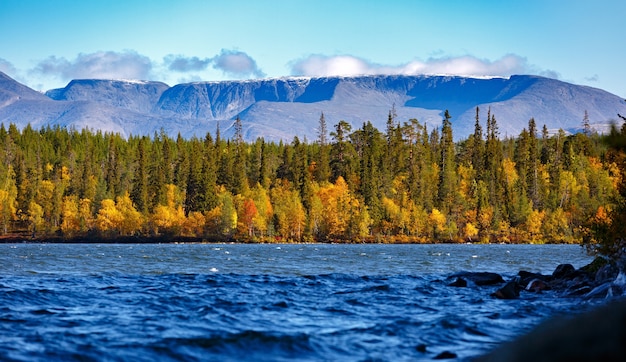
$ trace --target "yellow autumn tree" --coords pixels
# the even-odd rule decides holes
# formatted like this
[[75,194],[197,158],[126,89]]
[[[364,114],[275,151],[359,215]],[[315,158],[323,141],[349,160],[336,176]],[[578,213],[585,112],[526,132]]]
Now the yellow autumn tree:
[[35,202],[36,201],[31,201],[28,208],[27,217],[29,224],[29,230],[34,238],[37,232],[41,230],[44,224],[44,212],[42,206]]
[[2,234],[6,234],[10,223],[15,218],[16,212],[16,204],[15,197],[12,197],[8,191],[4,190],[0,190],[0,230]]
[[[319,195],[320,185],[316,182],[312,182],[310,187],[311,191],[310,198],[308,202],[309,206],[308,221],[308,229],[313,237],[318,239],[322,239],[322,234],[321,229],[323,221],[324,207],[321,200]],[[324,182],[325,184],[328,182]]]
[[144,219],[141,213],[135,208],[128,192],[123,195],[117,197],[116,202],[116,206],[122,216],[122,221],[118,228],[122,235],[133,235],[138,232],[143,228]]
[[92,211],[92,204],[91,200],[87,198],[84,198],[79,201],[79,228],[81,232],[86,232],[92,229],[94,222]]
[[17,205],[17,188],[15,182],[15,174],[11,165],[8,166],[6,179],[4,188],[0,190],[0,232],[5,235],[8,231],[8,228],[11,222],[16,219]]
[[98,212],[96,219],[96,227],[102,232],[110,234],[118,233],[123,236],[133,235],[142,229],[143,225],[143,217],[140,212],[136,210],[127,191],[124,195],[117,197],[116,202],[110,199],[104,199]]
[[233,195],[222,187],[219,196],[220,203],[221,209],[221,233],[225,236],[232,237],[237,229],[238,220],[238,216],[237,211],[234,204]]
[[468,239],[468,241],[472,242],[474,237],[475,238],[478,234],[478,228],[471,222],[467,222],[463,230],[464,237]]
[[252,219],[254,229],[258,231],[261,236],[267,235],[268,230],[268,226],[271,221],[273,214],[273,207],[270,200],[267,190],[258,183],[251,191],[251,197],[256,207],[257,211],[256,215]]
[[317,194],[322,204],[322,217],[319,229],[321,238],[343,238],[347,236],[347,231],[351,215],[353,197],[352,197],[347,184],[341,176],[337,178],[334,184],[330,183],[320,188]]
[[446,216],[442,213],[437,208],[433,208],[428,218],[429,220],[429,225],[432,231],[431,237],[438,238],[446,232],[446,226],[447,220]]
[[547,212],[543,220],[542,231],[544,238],[551,242],[560,243],[569,243],[574,242],[573,233],[570,226],[569,213],[565,212],[562,208],[558,208],[555,210]]
[[219,186],[217,190],[218,206],[205,213],[206,227],[207,233],[214,238],[224,238],[231,239],[237,229],[238,217],[232,194],[223,186]]
[[571,199],[576,196],[581,189],[579,182],[572,172],[568,171],[564,171],[560,173],[558,194],[560,198],[559,203],[559,207],[564,208],[568,205]]
[[206,223],[206,218],[201,212],[195,211],[194,212],[190,212],[188,216],[187,216],[183,225],[182,232],[183,236],[191,236],[200,237],[204,236],[204,231]]
[[370,228],[372,224],[372,220],[366,205],[355,198],[352,198],[350,202],[351,211],[349,220],[348,237],[353,240],[360,238],[364,238],[370,234]]
[[289,183],[283,182],[273,188],[271,192],[271,196],[273,203],[275,218],[277,222],[276,228],[279,235],[289,240],[297,241],[301,241],[305,226],[306,214],[299,195],[298,191],[292,189]]
[[459,195],[470,207],[474,207],[474,203],[472,199],[472,190],[475,178],[476,178],[475,173],[476,173],[472,165],[467,166],[463,164],[459,164],[457,168],[457,172],[459,177]]
[[64,196],[61,207],[62,211],[61,216],[62,217],[61,228],[62,233],[66,236],[71,237],[80,231],[81,227],[80,226],[81,223],[79,211],[79,204],[75,195],[69,196]]
[[154,209],[151,219],[152,231],[157,235],[164,232],[168,234],[175,235],[180,234],[184,225],[186,220],[182,204],[182,195],[177,186],[172,184],[167,184],[165,187],[165,192],[166,200],[165,205],[157,205]]
[[42,229],[45,228],[49,231],[52,231],[52,218],[54,207],[54,198],[55,186],[53,182],[48,180],[42,180],[37,191],[36,198],[36,203],[41,206],[43,212],[42,217],[44,222],[42,224],[40,228]]
[[541,231],[543,220],[545,216],[545,211],[541,211],[533,209],[530,213],[525,223],[526,229],[529,236],[530,242],[535,243],[542,241],[542,233]]
[[120,230],[118,228],[122,221],[122,215],[116,206],[114,200],[110,199],[105,199],[101,201],[101,206],[96,216],[95,225],[98,230],[106,234],[111,234]]

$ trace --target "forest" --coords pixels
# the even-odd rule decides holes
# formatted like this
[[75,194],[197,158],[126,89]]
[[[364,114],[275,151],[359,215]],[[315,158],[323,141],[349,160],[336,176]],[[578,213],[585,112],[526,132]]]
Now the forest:
[[447,110],[440,126],[431,130],[414,118],[400,123],[391,109],[383,132],[367,121],[357,130],[343,120],[330,127],[321,113],[316,141],[293,139],[292,143],[257,141],[244,143],[241,119],[237,118],[234,138],[222,139],[218,125],[214,137],[209,133],[203,138],[169,138],[165,133],[124,138],[118,134],[54,127],[18,129],[15,125],[0,126],[0,236],[39,240],[56,239],[63,241],[136,237],[145,240],[171,240],[262,242],[377,242],[400,243],[453,242],[579,243],[600,225],[610,225],[611,211],[617,199],[622,178],[618,160],[585,121],[582,133],[567,136],[563,130],[550,133],[545,125],[539,130],[533,118],[517,137],[501,137],[495,115],[488,110],[484,121],[477,107],[475,132],[462,141],[454,142],[451,118]]

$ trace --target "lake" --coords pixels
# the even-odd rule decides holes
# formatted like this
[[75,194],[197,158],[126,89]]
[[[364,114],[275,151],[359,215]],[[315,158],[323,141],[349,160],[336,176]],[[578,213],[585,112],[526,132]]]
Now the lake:
[[550,274],[559,263],[570,263],[578,268],[593,260],[578,245],[391,245],[263,244],[0,244],[0,360],[17,361],[317,361],[401,361],[430,360],[443,351],[455,353],[461,361],[471,359],[528,330],[546,318],[558,314],[584,311],[593,303],[576,298],[560,298],[550,292],[541,294],[523,293],[518,300],[499,300],[489,296],[497,287],[478,287],[458,288],[447,286],[446,278],[457,270],[499,272],[507,281],[521,270]]

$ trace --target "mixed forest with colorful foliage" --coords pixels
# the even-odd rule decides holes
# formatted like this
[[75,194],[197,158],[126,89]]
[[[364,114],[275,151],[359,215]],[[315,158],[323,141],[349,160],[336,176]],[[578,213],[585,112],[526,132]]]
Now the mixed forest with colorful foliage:
[[366,121],[358,130],[342,120],[329,129],[321,113],[317,141],[295,139],[288,144],[263,141],[243,142],[241,120],[236,121],[234,138],[222,139],[219,131],[202,139],[169,138],[165,133],[124,138],[117,134],[52,127],[36,130],[28,126],[21,131],[14,125],[0,126],[0,234],[42,239],[80,240],[136,237],[174,240],[266,242],[525,242],[531,243],[580,242],[598,225],[609,225],[622,176],[615,156],[589,127],[579,134],[549,133],[545,126],[539,131],[533,118],[517,138],[500,137],[495,115],[487,112],[485,124],[477,107],[475,132],[463,141],[454,142],[451,117],[447,111],[440,127],[431,130],[414,118],[400,124],[391,110],[384,133]]

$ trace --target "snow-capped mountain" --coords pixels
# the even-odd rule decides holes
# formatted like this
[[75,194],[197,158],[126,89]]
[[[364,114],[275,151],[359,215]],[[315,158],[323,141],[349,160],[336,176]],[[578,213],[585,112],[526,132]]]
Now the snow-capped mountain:
[[446,109],[451,113],[455,139],[463,139],[473,132],[476,106],[481,108],[481,122],[485,120],[487,107],[496,115],[501,135],[517,135],[533,116],[540,127],[546,124],[549,129],[562,129],[572,132],[579,130],[586,110],[592,125],[601,131],[620,113],[626,113],[626,101],[603,90],[536,76],[513,76],[509,78],[472,78],[452,76],[375,76],[307,78],[299,77],[237,81],[203,82],[180,84],[172,87],[160,82],[112,80],[73,80],[65,88],[50,90],[44,95],[31,89],[0,73],[0,121],[6,125],[11,122],[22,128],[29,123],[36,128],[47,125],[60,125],[80,129],[85,127],[125,135],[151,135],[162,130],[174,137],[179,133],[185,137],[202,137],[208,132],[214,133],[219,122],[222,134],[227,137],[233,134],[233,121],[239,115],[242,121],[245,139],[253,140],[260,136],[268,140],[291,142],[294,136],[316,140],[319,117],[323,111],[329,128],[343,119],[356,129],[369,120],[382,132],[391,108],[395,106],[398,123],[414,118],[428,125],[429,129],[440,126],[443,113]]

